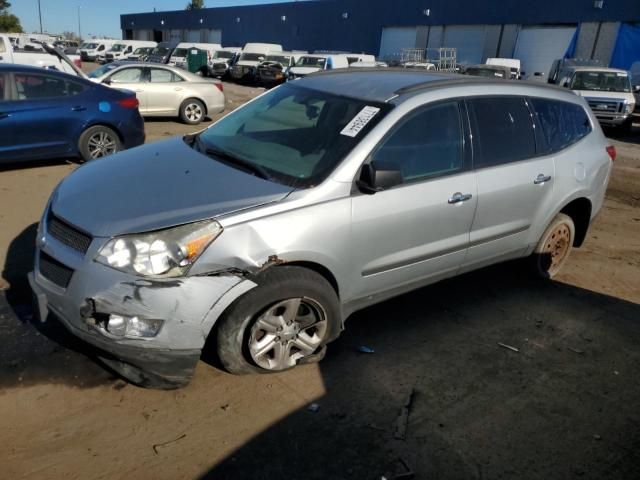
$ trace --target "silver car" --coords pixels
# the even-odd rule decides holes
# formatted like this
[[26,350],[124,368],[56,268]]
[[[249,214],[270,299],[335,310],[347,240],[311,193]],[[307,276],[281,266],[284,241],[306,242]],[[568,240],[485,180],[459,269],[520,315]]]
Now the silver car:
[[316,75],[275,88],[223,118],[202,133],[155,143],[86,164],[67,177],[54,191],[39,226],[35,269],[29,276],[42,319],[51,311],[73,333],[98,348],[98,355],[136,384],[169,388],[187,384],[207,340],[211,337],[223,366],[233,373],[277,372],[324,357],[327,343],[339,336],[352,312],[452,276],[511,258],[527,257],[540,277],[556,276],[571,251],[582,244],[590,224],[601,208],[615,154],[583,98],[554,86],[411,71],[357,69]]
[[225,107],[225,99],[222,83],[217,80],[205,78],[191,73],[180,68],[146,63],[135,63],[123,61],[106,65],[89,74],[91,80],[108,85],[115,88],[135,91],[137,97],[140,103],[139,108],[140,113],[146,117],[159,116],[173,116],[178,117],[187,124],[199,124],[208,116],[222,112]]

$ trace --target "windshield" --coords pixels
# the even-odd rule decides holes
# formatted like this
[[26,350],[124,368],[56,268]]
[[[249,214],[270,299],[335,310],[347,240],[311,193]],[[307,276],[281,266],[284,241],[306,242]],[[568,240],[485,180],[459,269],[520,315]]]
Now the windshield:
[[169,52],[169,49],[165,47],[157,47],[152,50],[151,54],[154,55],[164,56],[165,55]]
[[140,47],[142,48],[138,48],[132,53],[137,54],[145,54],[152,50],[151,48],[145,47]]
[[[242,163],[253,165],[255,169],[265,171],[272,180],[294,187],[310,187],[316,185],[329,175],[350,150],[363,139],[371,128],[381,120],[392,106],[339,96],[286,83],[245,106],[234,111],[200,134],[199,141],[202,150],[210,149],[238,159]],[[365,114],[374,111],[373,115]]]
[[112,63],[108,63],[94,70],[88,74],[89,79],[90,78],[99,78],[101,77],[110,71],[118,67],[119,65]]
[[264,55],[260,53],[242,53],[239,59],[241,61],[260,61],[261,58],[264,58]]
[[572,90],[593,91],[623,92],[627,93],[631,92],[631,86],[629,77],[626,73],[616,72],[579,71],[575,73],[570,87]]
[[85,43],[82,48],[84,49],[88,49],[92,50],[97,48],[98,46],[98,44],[96,43]]
[[465,69],[465,73],[469,75],[482,77],[495,78],[505,78],[505,72],[499,70],[484,68],[478,68],[473,67]]
[[228,59],[233,57],[234,55],[234,53],[229,51],[216,51],[213,56],[213,58],[217,58]]
[[172,57],[186,57],[188,52],[188,49],[184,48],[176,48],[172,54]]
[[322,57],[305,57],[303,56],[296,62],[295,67],[307,67],[318,68],[323,69],[326,62],[326,58]]
[[126,47],[126,45],[122,44],[115,44],[111,47],[110,51],[115,52],[123,51]]
[[277,62],[283,64],[288,64],[290,59],[291,58],[287,56],[275,55],[268,55],[265,59],[265,61]]

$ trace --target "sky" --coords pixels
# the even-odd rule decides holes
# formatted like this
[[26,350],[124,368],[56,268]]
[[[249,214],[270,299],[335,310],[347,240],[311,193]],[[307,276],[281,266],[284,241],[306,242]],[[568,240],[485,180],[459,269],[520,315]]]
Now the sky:
[[[94,36],[107,36],[121,39],[120,20],[120,15],[126,13],[152,12],[155,6],[157,11],[180,10],[186,6],[189,0],[40,0],[42,13],[43,30],[52,33],[60,33],[66,31],[78,32],[78,7],[80,7],[80,24],[83,37]],[[29,33],[39,31],[38,6],[38,0],[10,0],[11,6],[10,11],[19,17],[24,30]],[[292,0],[205,0],[205,7],[215,7],[269,3],[279,3]]]

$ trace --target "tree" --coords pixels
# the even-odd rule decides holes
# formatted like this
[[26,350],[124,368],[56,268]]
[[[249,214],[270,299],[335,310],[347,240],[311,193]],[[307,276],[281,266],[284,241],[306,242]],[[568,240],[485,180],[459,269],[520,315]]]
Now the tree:
[[0,32],[13,33],[23,33],[23,29],[17,16],[7,13],[0,13]]
[[23,31],[22,27],[18,18],[14,15],[10,14],[8,10],[11,4],[8,0],[0,0],[0,32],[15,33],[22,33]]
[[[204,1],[205,0],[192,0],[187,4],[186,9],[187,10],[193,10],[205,8]],[[4,1],[5,0],[0,0],[0,2]]]

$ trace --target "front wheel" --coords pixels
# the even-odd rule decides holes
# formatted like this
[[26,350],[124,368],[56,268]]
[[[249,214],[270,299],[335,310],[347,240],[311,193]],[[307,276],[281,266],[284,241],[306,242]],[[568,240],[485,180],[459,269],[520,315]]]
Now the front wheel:
[[554,277],[558,274],[568,258],[572,250],[575,238],[575,224],[570,216],[560,213],[555,217],[542,236],[532,256],[532,260],[534,271],[540,278],[550,279]]
[[98,125],[89,128],[82,133],[78,142],[78,149],[83,159],[87,161],[111,155],[122,150],[122,144],[118,135],[112,129],[102,125]]
[[229,372],[237,374],[278,372],[290,369],[301,363],[307,363],[323,356],[325,344],[334,337],[340,324],[340,311],[336,292],[324,277],[308,269],[284,266],[273,267],[262,274],[258,286],[240,298],[228,309],[220,320],[217,329],[217,353],[222,364]]
[[180,108],[180,117],[183,122],[187,124],[194,125],[201,123],[205,117],[205,109],[204,105],[200,100],[194,99],[188,99],[183,102]]

